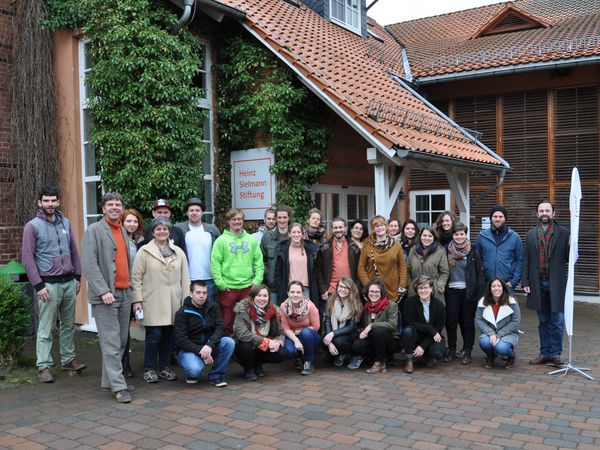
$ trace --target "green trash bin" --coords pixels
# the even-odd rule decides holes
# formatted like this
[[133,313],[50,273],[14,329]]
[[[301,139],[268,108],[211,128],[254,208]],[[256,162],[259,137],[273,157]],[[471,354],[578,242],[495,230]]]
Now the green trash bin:
[[25,294],[31,299],[31,311],[32,311],[30,324],[29,335],[35,334],[38,322],[38,310],[37,303],[34,299],[33,287],[29,281],[24,266],[18,261],[12,260],[0,268],[0,275],[9,279],[18,285],[20,285],[23,292]]

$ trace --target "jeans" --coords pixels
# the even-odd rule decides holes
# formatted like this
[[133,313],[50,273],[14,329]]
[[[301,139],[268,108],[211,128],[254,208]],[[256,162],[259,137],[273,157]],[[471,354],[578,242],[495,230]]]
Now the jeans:
[[53,364],[51,353],[53,343],[52,328],[56,320],[58,311],[60,314],[60,335],[59,333],[60,346],[61,364],[65,365],[72,361],[75,357],[75,348],[73,339],[76,296],[76,279],[60,283],[46,283],[46,287],[51,300],[47,303],[38,300],[39,316],[36,345],[37,365],[38,369],[51,367]]
[[[301,343],[304,349],[302,357],[303,361],[313,362],[315,351],[320,342],[320,337],[319,333],[310,328],[304,328],[297,336]],[[289,358],[296,358],[297,352],[293,341],[286,336],[284,345]]]
[[161,370],[170,366],[171,354],[173,347],[173,325],[167,326],[145,326],[145,338],[144,361],[144,371],[153,370],[157,370],[157,353],[158,355],[158,368]]
[[474,320],[477,306],[477,302],[468,301],[466,297],[466,289],[457,289],[449,288],[446,292],[446,308],[447,316],[446,329],[448,336],[448,348],[455,350],[457,341],[457,329],[459,325],[463,341],[463,348],[470,350],[473,348],[475,333]]
[[492,345],[490,337],[485,335],[479,337],[479,345],[482,350],[489,358],[493,358],[498,355],[499,356],[514,357],[515,355],[513,347],[513,344],[507,342],[500,338],[495,347]]
[[[212,357],[214,361],[210,372],[208,376],[209,381],[214,381],[225,378],[225,376],[229,361],[235,349],[235,343],[231,337],[223,337],[217,345],[212,348]],[[179,351],[178,356],[179,364],[184,370],[187,378],[196,379],[201,375],[204,370],[206,365],[200,355],[190,352]]]
[[551,308],[550,289],[549,281],[540,281],[541,310],[537,311],[539,322],[538,329],[540,341],[540,356],[547,358],[560,358],[562,351],[564,324],[564,312],[552,312]]

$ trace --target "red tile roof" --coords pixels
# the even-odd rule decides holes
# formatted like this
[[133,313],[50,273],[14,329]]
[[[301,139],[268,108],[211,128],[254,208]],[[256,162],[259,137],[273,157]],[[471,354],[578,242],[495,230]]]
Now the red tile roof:
[[549,27],[518,31],[472,38],[487,23],[491,23],[510,3],[500,3],[437,16],[409,21],[387,26],[386,30],[406,46],[413,75],[417,78],[472,70],[600,55],[600,0],[515,0],[512,4],[529,15],[547,23]]
[[[245,24],[265,41],[268,45],[351,117],[356,122],[388,149],[401,148],[443,157],[484,164],[499,168],[502,163],[462,134],[421,100],[393,79],[391,73],[402,75],[401,60],[401,47],[383,28],[369,18],[369,30],[384,42],[371,37],[367,39],[327,21],[305,6],[294,6],[283,0],[214,0],[219,3],[235,8],[246,13]],[[373,119],[378,109],[380,121]]]

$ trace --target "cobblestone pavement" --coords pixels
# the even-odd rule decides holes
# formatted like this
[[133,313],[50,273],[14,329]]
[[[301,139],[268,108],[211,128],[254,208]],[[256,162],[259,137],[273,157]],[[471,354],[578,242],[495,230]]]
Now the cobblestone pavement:
[[[537,316],[523,308],[524,317],[516,367],[509,372],[501,367],[488,371],[481,367],[483,356],[479,350],[475,351],[473,365],[466,367],[455,362],[432,369],[417,367],[414,374],[406,375],[401,367],[393,367],[385,374],[374,376],[359,370],[338,369],[317,363],[317,371],[311,376],[301,377],[291,369],[291,362],[276,367],[267,365],[268,377],[258,382],[246,382],[240,376],[240,367],[235,363],[230,364],[229,387],[221,389],[209,385],[205,378],[196,385],[186,385],[179,369],[179,381],[147,385],[140,378],[142,354],[138,349],[134,354],[134,367],[139,374],[133,381],[137,387],[131,404],[117,404],[109,394],[99,389],[99,353],[96,344],[81,347],[79,358],[90,365],[81,376],[59,375],[52,385],[36,384],[0,391],[0,448],[29,449],[84,449],[177,448],[200,449],[223,448],[297,449],[304,448],[410,448],[431,449],[454,448],[519,448],[532,449],[567,448],[600,449],[600,392],[597,381],[591,381],[572,373],[564,377],[546,375],[549,368],[528,365],[527,361],[537,353]],[[600,305],[577,304],[575,312],[574,364],[591,368],[593,376],[600,379],[600,331]]]

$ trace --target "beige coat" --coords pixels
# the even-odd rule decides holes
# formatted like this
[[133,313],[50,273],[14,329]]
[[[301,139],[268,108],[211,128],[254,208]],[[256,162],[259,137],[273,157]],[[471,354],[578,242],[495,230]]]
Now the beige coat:
[[410,249],[408,260],[408,276],[409,280],[408,289],[408,296],[410,297],[417,294],[413,288],[412,284],[420,275],[426,275],[430,277],[434,285],[433,296],[444,302],[445,302],[445,289],[449,276],[449,270],[447,254],[443,247],[439,245],[435,252],[424,261],[421,255],[416,252],[417,246],[415,245]]
[[175,314],[182,304],[184,298],[188,295],[190,282],[187,259],[183,251],[178,247],[169,242],[170,247],[175,253],[165,260],[154,240],[143,246],[138,252],[134,262],[132,282],[133,292],[133,302],[143,302],[144,316],[142,324],[146,326],[164,326],[173,325]]

